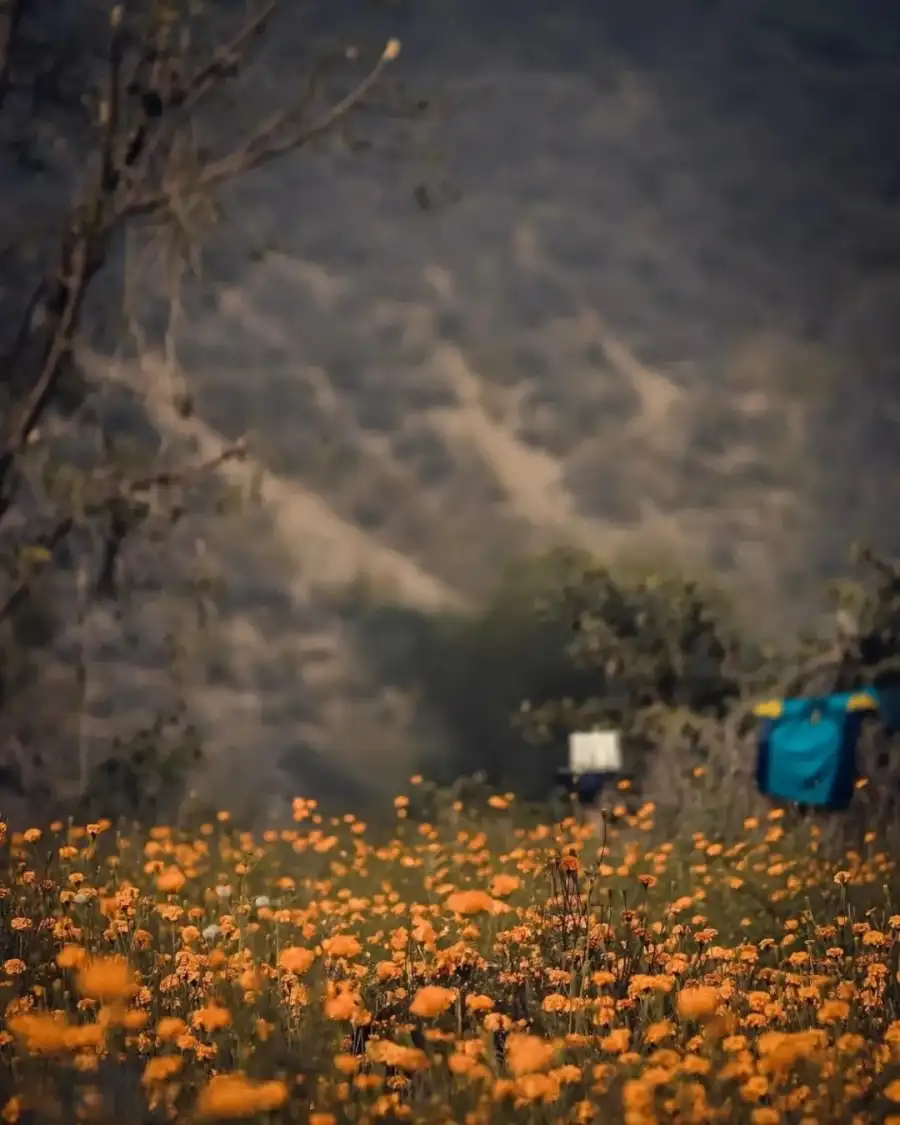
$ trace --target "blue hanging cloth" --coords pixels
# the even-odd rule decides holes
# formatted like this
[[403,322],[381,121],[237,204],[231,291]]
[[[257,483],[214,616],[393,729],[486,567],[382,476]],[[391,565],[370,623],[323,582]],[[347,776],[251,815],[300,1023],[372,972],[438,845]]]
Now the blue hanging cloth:
[[759,705],[754,711],[762,720],[759,731],[756,778],[760,793],[782,800],[839,811],[845,810],[852,800],[857,773],[856,749],[862,722],[878,708],[877,692],[868,691],[830,694],[812,698],[788,698]]

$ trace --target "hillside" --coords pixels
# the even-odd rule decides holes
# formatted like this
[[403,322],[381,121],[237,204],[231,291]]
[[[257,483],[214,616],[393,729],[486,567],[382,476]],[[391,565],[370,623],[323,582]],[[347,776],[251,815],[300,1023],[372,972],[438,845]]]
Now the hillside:
[[[766,624],[793,623],[812,612],[820,581],[840,570],[851,537],[871,537],[883,551],[900,549],[892,483],[900,408],[897,325],[900,308],[900,163],[889,127],[900,105],[900,72],[888,50],[893,24],[859,44],[844,27],[838,50],[801,4],[788,28],[760,18],[760,4],[662,3],[493,6],[435,3],[386,5],[367,17],[372,36],[400,35],[402,79],[434,99],[434,110],[411,124],[373,124],[374,150],[356,155],[334,145],[258,172],[223,196],[225,219],[209,236],[200,279],[187,284],[174,334],[176,375],[196,399],[197,417],[185,422],[172,408],[161,344],[164,311],[150,260],[131,261],[148,349],[141,361],[111,333],[84,346],[83,363],[94,376],[153,392],[146,406],[161,429],[206,448],[250,429],[254,466],[263,473],[262,507],[242,524],[211,531],[210,548],[231,579],[218,624],[225,676],[215,689],[203,675],[195,699],[220,756],[220,792],[327,788],[346,776],[388,791],[408,768],[424,721],[412,697],[388,691],[350,619],[333,605],[335,587],[364,577],[422,611],[468,603],[495,581],[506,559],[561,540],[611,552],[647,549],[702,563],[733,579]],[[299,16],[270,41],[263,66],[247,79],[241,113],[291,79],[306,38]],[[110,276],[96,298],[105,319],[120,302],[121,280]],[[424,212],[415,199],[422,184],[436,205]],[[290,783],[277,772],[285,754],[293,765]]]

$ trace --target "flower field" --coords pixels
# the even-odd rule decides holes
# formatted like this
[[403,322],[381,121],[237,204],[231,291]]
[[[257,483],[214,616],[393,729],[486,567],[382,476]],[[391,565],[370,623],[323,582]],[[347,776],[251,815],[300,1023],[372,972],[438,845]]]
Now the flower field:
[[894,862],[872,837],[836,865],[821,857],[815,824],[787,828],[779,810],[746,821],[739,839],[719,841],[699,831],[686,839],[661,841],[648,804],[597,830],[572,817],[555,824],[525,823],[509,797],[496,795],[478,811],[448,802],[426,824],[398,797],[394,830],[380,834],[352,817],[323,818],[311,801],[295,800],[293,828],[251,836],[233,829],[226,813],[190,834],[163,827],[120,838],[107,823],[3,834],[0,990],[0,1116],[6,1123],[260,1120],[324,1125],[402,1120],[479,1125],[494,1121],[663,1123],[900,1122],[900,905],[893,904]]

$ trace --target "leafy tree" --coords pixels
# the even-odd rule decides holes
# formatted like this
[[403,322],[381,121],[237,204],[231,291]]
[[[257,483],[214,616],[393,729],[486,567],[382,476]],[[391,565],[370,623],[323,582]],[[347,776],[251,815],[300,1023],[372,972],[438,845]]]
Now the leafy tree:
[[711,584],[685,578],[672,568],[666,572],[624,563],[606,567],[586,551],[559,549],[510,566],[477,613],[441,621],[416,657],[425,698],[450,730],[449,744],[429,766],[443,779],[484,771],[490,780],[536,798],[548,795],[566,758],[566,742],[569,731],[609,725],[624,732],[631,772],[643,774],[664,727],[671,736],[673,723],[690,744],[698,745],[700,728],[719,722],[755,678],[761,681],[774,654],[750,641],[728,599]]
[[557,559],[558,580],[539,600],[535,613],[569,634],[563,652],[571,687],[563,695],[542,684],[526,696],[520,707],[519,724],[529,737],[539,743],[561,738],[572,731],[603,727],[621,731],[626,752],[626,769],[637,776],[643,774],[661,741],[676,734],[687,741],[686,750],[702,748],[705,730],[724,719],[752,686],[765,681],[776,654],[750,635],[726,595],[710,582],[688,577],[674,568],[665,569],[649,565],[605,565],[582,553],[565,552]]

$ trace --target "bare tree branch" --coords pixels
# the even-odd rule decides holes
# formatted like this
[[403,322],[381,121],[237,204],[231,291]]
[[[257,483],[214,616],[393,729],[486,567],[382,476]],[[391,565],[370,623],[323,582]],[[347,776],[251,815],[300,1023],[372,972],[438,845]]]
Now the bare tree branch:
[[[339,57],[327,50],[308,63],[295,88],[280,95],[276,112],[258,122],[239,143],[209,156],[196,151],[197,117],[240,69],[265,25],[284,5],[281,0],[257,0],[223,45],[199,53],[192,45],[196,16],[158,12],[156,5],[120,4],[110,0],[102,53],[96,52],[96,24],[85,15],[88,42],[78,35],[77,90],[63,93],[64,107],[75,109],[80,123],[90,114],[90,143],[77,151],[76,192],[61,216],[59,239],[12,328],[0,358],[0,381],[5,399],[0,425],[0,548],[4,555],[4,584],[0,594],[0,625],[5,625],[4,642],[16,645],[43,612],[44,584],[62,567],[76,561],[79,605],[119,592],[115,581],[122,545],[174,522],[184,509],[182,493],[244,454],[243,442],[194,454],[199,464],[167,466],[140,476],[126,470],[109,443],[102,449],[100,463],[83,470],[82,453],[94,462],[94,423],[87,423],[87,404],[68,427],[48,426],[53,442],[45,449],[32,445],[47,416],[66,400],[67,380],[89,293],[122,236],[149,220],[161,222],[191,249],[196,243],[195,216],[213,205],[218,187],[322,137],[363,104],[400,48],[392,38],[367,73],[316,117],[322,77]],[[24,147],[39,143],[60,102],[38,97],[34,71],[59,75],[68,47],[29,42],[23,26],[34,0],[7,0],[0,28],[0,107],[10,90],[34,82],[35,96],[21,138]],[[67,582],[46,589],[48,606],[42,637],[61,637],[56,595],[70,592]],[[38,763],[37,740],[26,733],[23,743],[31,760]],[[0,668],[0,691],[13,684],[8,668]],[[9,717],[6,697],[0,700],[4,720]],[[69,601],[62,613],[71,620]]]
[[[108,57],[108,76],[100,113],[102,131],[100,180],[86,204],[75,210],[65,236],[56,278],[49,284],[42,281],[31,298],[7,363],[7,379],[33,329],[35,311],[43,304],[49,315],[44,331],[48,340],[38,374],[21,403],[12,410],[0,440],[0,520],[5,511],[9,475],[53,393],[74,340],[89,285],[105,261],[108,240],[122,223],[173,206],[172,188],[142,190],[141,183],[150,175],[151,157],[158,150],[169,125],[167,110],[194,105],[221,80],[222,66],[233,61],[279,6],[281,0],[270,0],[259,13],[248,19],[231,41],[198,69],[185,88],[172,87],[151,113],[143,108],[141,121],[129,139],[122,168],[117,163],[117,147],[122,138],[122,80],[124,36],[121,12],[114,8]],[[305,145],[332,129],[365,97],[400,50],[398,40],[389,40],[377,62],[356,86],[310,126],[290,128],[301,116],[302,103],[295,102],[265,121],[243,145],[205,167],[189,190],[196,197]],[[128,186],[122,190],[122,172],[126,173]]]
[[[202,170],[194,187],[195,194],[212,189],[307,145],[333,128],[359,104],[378,81],[387,66],[400,53],[397,40],[390,40],[375,65],[351,91],[336,103],[318,120],[306,128],[297,127],[286,136],[279,136],[299,116],[300,104],[294,103],[262,123],[252,137],[227,155],[210,163]],[[125,198],[119,214],[120,218],[133,217],[158,211],[170,202],[170,192],[158,191],[148,195]]]
[[[187,487],[210,474],[228,462],[242,459],[246,453],[246,443],[242,439],[228,446],[217,455],[197,465],[164,471],[121,483],[117,488],[90,504],[90,512],[95,515],[109,510],[124,499],[134,498],[157,487]],[[0,622],[6,620],[28,595],[32,584],[52,562],[53,551],[61,545],[75,529],[77,522],[75,515],[68,514],[59,518],[51,531],[40,537],[28,548],[29,553],[41,555],[31,572],[17,584],[0,606]]]

